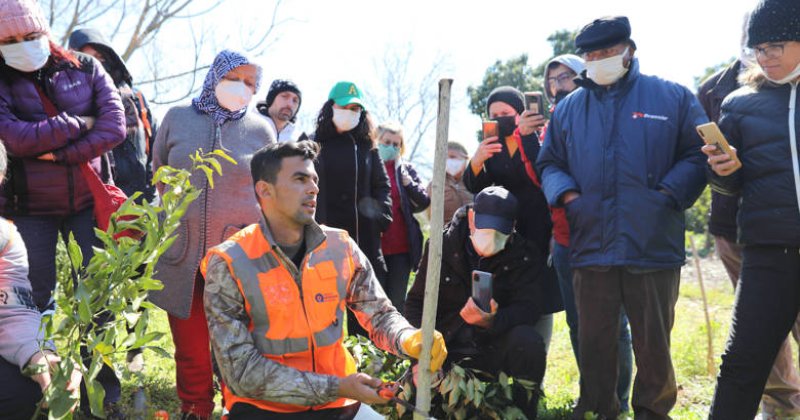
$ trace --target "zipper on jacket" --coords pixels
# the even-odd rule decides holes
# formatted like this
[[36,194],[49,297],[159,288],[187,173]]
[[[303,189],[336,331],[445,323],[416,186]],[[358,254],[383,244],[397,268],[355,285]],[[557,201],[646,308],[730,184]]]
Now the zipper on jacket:
[[790,147],[792,155],[792,162],[796,195],[796,196],[799,211],[800,209],[800,162],[798,162],[797,140],[795,119],[797,91],[798,82],[791,82],[791,88],[788,118]]
[[74,179],[72,170],[73,166],[71,165],[66,166],[67,170],[68,190],[68,196],[69,210],[70,214],[75,213],[75,205],[74,194],[75,192]]
[[353,141],[355,166],[354,188],[354,192],[355,230],[355,237],[356,243],[361,243],[359,228],[359,216],[358,203],[359,199],[358,195],[359,177],[359,165],[358,146],[356,140],[350,136]]
[[307,264],[307,262],[310,258],[311,253],[309,251],[301,262],[302,266],[298,268],[298,276],[297,285],[299,289],[301,304],[305,320],[310,333],[310,344],[312,367],[312,372],[316,372],[316,365],[315,352],[316,344],[313,336],[314,334],[309,319],[305,303],[305,298],[302,285],[303,271]]

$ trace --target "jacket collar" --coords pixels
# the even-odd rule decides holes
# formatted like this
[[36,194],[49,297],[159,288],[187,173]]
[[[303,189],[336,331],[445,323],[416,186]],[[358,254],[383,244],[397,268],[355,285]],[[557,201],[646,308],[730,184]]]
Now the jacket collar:
[[[305,249],[306,254],[307,254],[313,251],[323,243],[327,238],[325,233],[320,226],[316,222],[312,222],[304,227],[303,238],[306,246]],[[266,218],[262,213],[259,223],[259,226],[265,238],[270,245],[271,249],[276,250],[280,247],[274,238]]]
[[741,61],[737,59],[734,63],[723,70],[714,86],[709,89],[708,93],[717,99],[720,100],[724,99],[729,93],[737,89],[739,86],[738,78],[740,74],[742,65]]

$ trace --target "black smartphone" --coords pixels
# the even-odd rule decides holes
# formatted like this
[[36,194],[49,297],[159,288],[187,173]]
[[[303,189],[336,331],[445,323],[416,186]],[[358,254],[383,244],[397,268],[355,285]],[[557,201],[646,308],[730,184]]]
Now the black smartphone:
[[524,93],[526,104],[526,109],[536,114],[543,114],[543,98],[541,92],[526,92]]
[[492,280],[493,276],[492,273],[476,270],[472,270],[472,297],[473,299],[480,309],[487,313],[491,312],[490,302],[492,298]]

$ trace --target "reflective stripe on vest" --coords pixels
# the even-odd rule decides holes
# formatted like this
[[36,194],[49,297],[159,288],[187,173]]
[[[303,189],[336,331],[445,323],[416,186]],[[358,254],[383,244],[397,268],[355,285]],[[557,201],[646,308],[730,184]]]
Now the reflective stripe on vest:
[[259,285],[258,274],[279,268],[280,264],[275,256],[270,253],[266,253],[255,259],[250,259],[238,243],[234,243],[227,251],[231,259],[231,265],[234,271],[234,275],[241,283],[245,299],[249,306],[249,313],[253,327],[251,334],[260,352],[266,355],[283,355],[289,353],[296,353],[309,350],[308,338],[267,339],[266,335],[270,327],[270,321],[266,311],[266,304]]
[[[355,363],[343,344],[343,320],[347,288],[355,270],[348,237],[345,231],[323,228],[327,239],[306,255],[303,262],[300,286],[267,241],[258,224],[244,229],[209,252],[221,256],[226,262],[244,298],[245,309],[250,319],[249,330],[256,346],[264,357],[300,370],[343,377],[355,372]],[[352,404],[356,401],[341,398],[320,406],[309,407],[257,400],[236,396],[226,386],[224,390],[226,405],[229,410],[236,402],[248,403],[266,410],[281,412],[297,412],[313,409],[327,409]]]

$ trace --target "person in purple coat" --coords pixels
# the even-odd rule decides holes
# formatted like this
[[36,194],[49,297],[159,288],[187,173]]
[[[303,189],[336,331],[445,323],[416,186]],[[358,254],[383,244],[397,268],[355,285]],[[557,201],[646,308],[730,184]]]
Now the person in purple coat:
[[[99,244],[94,235],[93,198],[78,166],[87,162],[101,175],[101,156],[125,139],[125,124],[122,103],[112,80],[97,61],[85,55],[65,51],[50,40],[48,24],[37,4],[29,0],[5,0],[0,3],[0,136],[9,154],[8,180],[0,187],[0,215],[13,221],[27,246],[33,297],[36,306],[40,311],[53,310],[52,294],[56,281],[56,245],[59,234],[66,238],[71,232],[80,247],[86,264],[93,253],[92,246]],[[112,369],[105,365],[98,378],[105,390],[105,404],[114,405],[120,396],[120,384]]]

